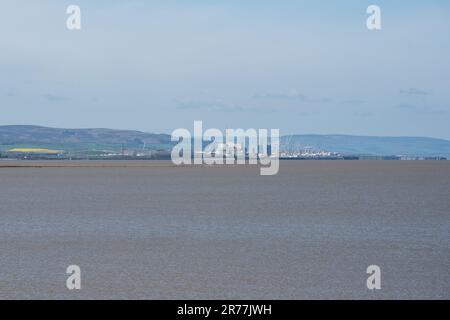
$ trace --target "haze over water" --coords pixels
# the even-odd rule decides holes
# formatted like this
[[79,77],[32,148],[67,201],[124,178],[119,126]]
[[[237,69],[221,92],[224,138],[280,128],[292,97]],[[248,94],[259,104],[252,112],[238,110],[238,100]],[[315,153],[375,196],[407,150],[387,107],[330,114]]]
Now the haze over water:
[[[350,161],[282,161],[278,176],[264,177],[259,175],[259,168],[251,166],[209,167],[174,167],[168,162],[89,162],[99,167],[1,167],[6,164],[33,165],[37,162],[5,162],[0,163],[0,298],[75,299],[79,298],[196,299],[299,299],[309,298],[428,299],[450,299],[450,239],[450,162]],[[82,290],[66,290],[66,267],[72,264],[80,265],[82,272]],[[382,289],[370,291],[366,286],[366,267],[373,264],[380,265],[382,274]],[[43,165],[61,165],[63,162],[48,162]]]

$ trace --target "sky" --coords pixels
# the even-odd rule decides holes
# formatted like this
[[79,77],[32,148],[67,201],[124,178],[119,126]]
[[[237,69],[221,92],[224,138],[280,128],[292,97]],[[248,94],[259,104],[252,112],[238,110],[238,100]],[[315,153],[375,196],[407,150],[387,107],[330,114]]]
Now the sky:
[[[194,120],[202,120],[205,128],[278,128],[282,134],[346,134],[388,136],[422,136],[450,139],[450,1],[357,0],[337,1],[199,0],[100,0],[96,1],[78,0],[0,0],[0,125],[24,124],[68,128],[104,128],[129,129],[169,134],[176,128],[192,129]],[[366,26],[367,8],[371,3],[381,7],[381,30],[368,30]],[[81,8],[81,30],[66,29],[67,7],[73,3]]]

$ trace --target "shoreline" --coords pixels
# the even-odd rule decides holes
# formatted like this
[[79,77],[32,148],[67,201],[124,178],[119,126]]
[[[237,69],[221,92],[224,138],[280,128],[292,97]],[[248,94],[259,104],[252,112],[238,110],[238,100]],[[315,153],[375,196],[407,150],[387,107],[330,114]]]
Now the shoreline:
[[[253,167],[260,167],[260,164],[250,164],[246,163],[245,165],[239,164],[191,164],[175,165],[169,160],[32,160],[0,159],[0,169],[27,168],[189,168],[220,168]],[[440,164],[444,165],[450,163],[450,161],[438,160],[411,160],[407,161],[391,160],[343,160],[339,161],[325,160],[290,160],[280,159],[280,163],[285,163],[285,164],[298,162],[303,163],[313,163],[318,165],[330,163],[339,163],[343,164],[354,163],[396,163],[405,165],[424,164]]]

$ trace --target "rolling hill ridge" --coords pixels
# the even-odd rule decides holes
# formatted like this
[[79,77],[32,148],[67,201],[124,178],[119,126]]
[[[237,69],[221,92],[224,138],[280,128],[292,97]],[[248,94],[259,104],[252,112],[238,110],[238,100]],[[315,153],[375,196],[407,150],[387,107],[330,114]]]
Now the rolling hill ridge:
[[[120,150],[123,146],[128,149],[143,150],[169,150],[173,145],[169,134],[157,134],[138,131],[95,128],[91,129],[68,129],[26,125],[9,125],[0,127],[0,151],[6,151],[15,148],[45,148],[69,151],[86,150],[94,150],[115,151]],[[439,156],[450,157],[450,141],[442,139],[419,137],[387,137],[340,135],[291,135],[281,137],[280,146],[281,151],[298,150],[306,147],[349,155],[377,155],[381,156],[398,155],[425,156]]]

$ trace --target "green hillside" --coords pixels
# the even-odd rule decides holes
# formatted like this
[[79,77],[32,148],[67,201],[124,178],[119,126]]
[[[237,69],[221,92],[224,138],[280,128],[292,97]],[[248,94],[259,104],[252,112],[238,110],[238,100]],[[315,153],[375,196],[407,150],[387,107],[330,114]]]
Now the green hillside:
[[[158,134],[127,130],[101,129],[66,129],[35,126],[25,126],[14,125],[10,126],[0,126],[0,152],[16,148],[40,148],[97,154],[105,152],[119,152],[123,147],[129,150],[170,150],[173,145],[168,134]],[[439,156],[450,157],[450,141],[441,139],[420,137],[382,137],[339,135],[291,135],[293,136],[282,136],[280,148],[282,151],[291,150],[298,150],[305,147],[309,147],[318,150],[337,152],[346,155],[374,155],[381,156],[400,155],[423,156]]]

